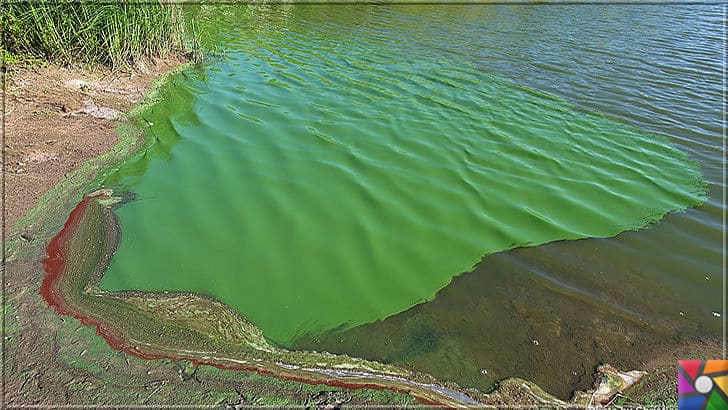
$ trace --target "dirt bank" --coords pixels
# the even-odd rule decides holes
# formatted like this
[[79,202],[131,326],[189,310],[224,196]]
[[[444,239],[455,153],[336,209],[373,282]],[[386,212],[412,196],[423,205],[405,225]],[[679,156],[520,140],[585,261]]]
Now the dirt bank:
[[105,68],[90,70],[62,68],[54,65],[31,68],[11,68],[6,82],[5,99],[5,163],[3,168],[5,173],[5,225],[8,229],[37,204],[39,198],[67,174],[77,169],[88,160],[109,151],[119,140],[115,128],[120,115],[139,103],[154,81],[163,73],[185,61],[181,58],[171,57],[138,64],[135,71],[115,72]]

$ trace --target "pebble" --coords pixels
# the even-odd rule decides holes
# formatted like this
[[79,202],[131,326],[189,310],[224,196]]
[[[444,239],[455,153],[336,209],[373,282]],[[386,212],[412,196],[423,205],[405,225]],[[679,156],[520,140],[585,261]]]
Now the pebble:
[[83,88],[86,84],[83,80],[77,79],[73,79],[65,82],[65,86],[72,88]]

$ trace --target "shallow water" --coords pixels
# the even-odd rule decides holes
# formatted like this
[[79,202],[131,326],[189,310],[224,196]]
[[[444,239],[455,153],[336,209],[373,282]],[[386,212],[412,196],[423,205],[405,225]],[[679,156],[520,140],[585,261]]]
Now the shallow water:
[[[203,7],[191,9],[205,31],[205,42],[217,53],[201,67],[187,72],[164,90],[165,100],[143,115],[157,141],[141,156],[123,165],[106,183],[137,196],[118,210],[123,239],[102,284],[102,289],[185,290],[212,294],[245,314],[275,343],[350,353],[400,363],[467,386],[486,388],[500,377],[524,375],[565,396],[567,387],[552,381],[568,372],[569,381],[585,381],[601,358],[629,363],[625,345],[638,352],[677,332],[718,332],[710,311],[720,309],[720,199],[713,196],[701,207],[668,217],[653,227],[608,239],[561,242],[494,255],[438,293],[436,300],[394,315],[435,296],[436,292],[487,254],[565,239],[610,237],[701,201],[700,174],[683,152],[699,162],[712,194],[720,177],[720,93],[713,86],[720,83],[719,48],[718,8],[696,8],[698,18],[684,19],[667,7],[601,6],[361,6]],[[623,342],[609,337],[619,333],[634,335]],[[575,354],[555,355],[567,343]],[[590,328],[612,329],[601,336]]]

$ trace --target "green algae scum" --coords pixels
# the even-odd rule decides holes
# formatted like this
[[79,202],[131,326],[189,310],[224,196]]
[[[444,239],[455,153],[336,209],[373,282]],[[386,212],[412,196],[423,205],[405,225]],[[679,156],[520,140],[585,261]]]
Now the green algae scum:
[[[175,76],[161,91],[160,101],[137,115],[149,139],[143,150],[104,175],[103,185],[123,200],[111,208],[93,204],[96,235],[107,238],[104,251],[85,260],[97,260],[96,273],[81,265],[96,296],[84,296],[77,278],[71,311],[114,321],[108,299],[124,312],[116,323],[88,322],[112,329],[120,348],[155,357],[182,357],[234,367],[228,359],[246,357],[238,366],[316,380],[295,366],[324,360],[311,353],[286,351],[299,345],[316,350],[316,339],[391,318],[431,299],[457,277],[498,252],[567,240],[607,238],[660,221],[666,215],[697,206],[706,201],[706,185],[697,164],[666,138],[482,68],[477,58],[453,45],[438,47],[438,40],[463,38],[462,27],[440,23],[437,9],[353,7],[346,12],[314,7],[253,8],[196,6],[188,11],[199,21],[211,58]],[[369,362],[370,371],[404,380],[433,383],[429,376]],[[131,321],[154,320],[160,314],[178,325],[161,325],[153,338],[135,333]],[[416,368],[446,382],[458,377],[441,370],[449,365],[420,363]],[[419,397],[437,402],[468,401],[452,392],[438,395],[424,388]],[[250,364],[257,353],[273,364],[285,357],[289,367]],[[205,334],[210,334],[226,357],[213,357],[214,348],[205,345]],[[43,287],[47,299],[52,300],[52,278]],[[59,251],[49,248],[49,267]],[[452,309],[452,321],[458,321],[461,313]],[[466,387],[485,387],[463,379]],[[148,340],[142,347],[132,340]]]
[[[212,296],[243,313],[271,340],[285,346],[297,336],[367,323],[390,316],[430,298],[456,275],[471,269],[483,256],[511,248],[567,239],[610,236],[657,221],[667,212],[700,204],[704,192],[697,167],[665,140],[592,113],[579,112],[564,101],[477,71],[472,65],[407,44],[392,48],[376,37],[339,37],[304,20],[286,24],[286,34],[273,22],[265,33],[255,33],[256,16],[234,14],[244,22],[236,28],[216,20],[221,33],[216,42],[227,54],[177,79],[166,91],[165,100],[142,115],[157,143],[106,181],[108,186],[132,191],[137,199],[118,209],[123,239],[100,286],[105,290],[190,291]],[[404,55],[409,61],[393,66]]]

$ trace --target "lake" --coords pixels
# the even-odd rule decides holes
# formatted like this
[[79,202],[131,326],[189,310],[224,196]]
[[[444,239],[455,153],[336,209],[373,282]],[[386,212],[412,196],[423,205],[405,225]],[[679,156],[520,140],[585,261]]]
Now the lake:
[[128,201],[117,210],[123,238],[100,287],[107,290],[188,291],[214,296],[242,313],[279,346],[345,353],[425,371],[438,378],[485,390],[504,377],[521,376],[564,398],[575,388],[590,386],[597,363],[636,367],[656,351],[667,351],[686,341],[720,336],[721,286],[722,145],[721,136],[721,6],[548,5],[478,6],[201,6],[188,6],[187,12],[200,28],[207,61],[176,76],[162,91],[162,100],[140,116],[152,144],[109,175],[104,184],[126,194]]

